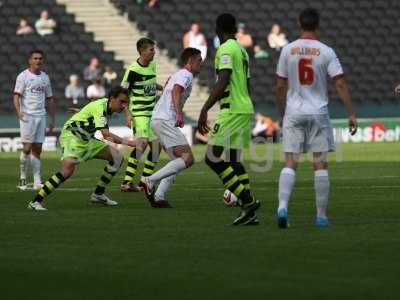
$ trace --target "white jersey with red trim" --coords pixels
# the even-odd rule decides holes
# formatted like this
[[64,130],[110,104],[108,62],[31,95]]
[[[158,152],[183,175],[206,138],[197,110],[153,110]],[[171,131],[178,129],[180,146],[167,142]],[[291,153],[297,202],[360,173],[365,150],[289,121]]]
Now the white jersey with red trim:
[[153,111],[152,115],[152,119],[158,119],[170,121],[176,121],[176,112],[175,107],[172,100],[172,91],[175,85],[180,85],[183,89],[180,100],[181,100],[182,108],[190,95],[192,88],[193,74],[186,69],[182,68],[173,74],[168,80],[164,88],[162,95],[156,104]]
[[50,80],[47,74],[42,71],[38,74],[33,73],[28,69],[26,69],[17,76],[16,83],[14,90],[14,94],[18,94],[21,95],[21,112],[28,115],[38,116],[42,116],[46,115],[45,102],[47,98],[52,97],[52,92]]
[[343,74],[343,70],[335,51],[331,48],[317,40],[313,39],[304,39],[300,38],[284,47],[281,52],[277,68],[277,76],[288,80],[287,100],[285,114],[292,115],[327,114],[328,110],[327,76],[329,76],[334,79],[340,78]]

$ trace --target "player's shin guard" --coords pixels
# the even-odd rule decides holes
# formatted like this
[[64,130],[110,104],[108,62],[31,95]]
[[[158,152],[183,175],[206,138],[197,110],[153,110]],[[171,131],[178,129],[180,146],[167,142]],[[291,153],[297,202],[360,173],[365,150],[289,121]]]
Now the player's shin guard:
[[29,162],[29,155],[28,155],[21,151],[20,156],[20,179],[27,179],[27,173]]
[[236,176],[237,175],[240,182],[243,186],[244,186],[245,190],[250,191],[250,183],[249,176],[244,167],[242,163],[238,162],[233,162],[231,163],[230,163],[235,172]]
[[132,151],[128,160],[128,162],[127,166],[123,183],[124,184],[131,182],[132,182],[136,174],[138,165],[138,159],[136,158],[137,154],[136,148],[135,147]]
[[42,202],[44,198],[48,196],[51,193],[62,183],[66,180],[63,175],[59,172],[49,178],[43,185],[43,186],[38,192],[33,201]]
[[150,150],[145,161],[142,175],[141,180],[142,181],[143,181],[145,177],[151,176],[155,172],[155,168],[157,161],[154,161],[152,153],[152,151]]
[[246,190],[243,184],[241,184],[239,179],[234,170],[230,164],[224,161],[214,162],[206,158],[206,162],[209,167],[220,177],[223,183],[225,188],[228,189],[238,197],[241,205],[249,203],[253,201],[253,200],[248,190]]
[[316,171],[315,172],[315,183],[314,181],[315,187],[316,202],[317,212],[317,217],[326,219],[326,211],[328,202],[330,185],[328,171],[326,170],[318,170]]
[[102,194],[105,192],[105,188],[111,181],[114,176],[118,171],[119,168],[114,165],[113,163],[109,162],[105,167],[102,175],[100,178],[99,182],[98,182],[95,190],[95,194]]

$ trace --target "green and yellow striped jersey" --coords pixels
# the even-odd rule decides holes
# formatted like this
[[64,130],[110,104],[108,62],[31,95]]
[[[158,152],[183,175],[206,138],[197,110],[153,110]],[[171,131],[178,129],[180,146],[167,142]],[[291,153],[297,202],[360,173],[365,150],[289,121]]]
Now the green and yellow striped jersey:
[[113,113],[110,112],[109,107],[109,98],[103,98],[91,102],[85,106],[78,112],[71,117],[64,125],[63,130],[67,130],[71,131],[74,135],[81,139],[86,141],[94,137],[95,132],[102,129],[107,128],[110,121]]
[[148,66],[144,66],[140,65],[138,61],[136,61],[128,67],[125,73],[122,81],[121,86],[128,89],[128,92],[130,101],[129,105],[129,109],[133,116],[151,116],[153,109],[155,105],[156,97],[156,66],[154,62],[155,61],[151,61]]
[[234,39],[229,39],[222,44],[221,44],[217,51],[215,58],[215,67],[217,75],[220,70],[226,69],[231,70],[231,74],[229,83],[223,95],[219,100],[221,111],[221,113],[227,113],[250,114],[255,113],[248,89],[247,81],[250,77],[249,66],[249,57],[245,49]]

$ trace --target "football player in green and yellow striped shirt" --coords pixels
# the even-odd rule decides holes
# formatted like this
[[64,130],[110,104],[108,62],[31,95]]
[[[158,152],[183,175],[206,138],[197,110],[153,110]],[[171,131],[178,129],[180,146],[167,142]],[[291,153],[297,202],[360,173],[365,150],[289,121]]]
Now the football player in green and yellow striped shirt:
[[160,145],[150,125],[151,118],[156,99],[156,91],[163,89],[161,85],[157,84],[156,77],[156,66],[154,61],[155,47],[155,43],[151,39],[145,38],[140,38],[137,43],[137,49],[139,53],[139,58],[127,68],[123,79],[121,85],[128,90],[130,102],[128,108],[125,112],[127,122],[127,126],[131,127],[137,141],[137,146],[132,151],[129,157],[124,179],[120,188],[122,192],[135,192],[140,190],[137,187],[133,186],[132,182],[137,172],[139,160],[149,145],[150,149],[146,158],[144,165],[141,181],[142,183],[144,177],[150,176],[154,173],[156,162],[157,164],[160,151]]
[[92,101],[71,117],[65,124],[63,128],[59,139],[62,153],[61,164],[61,170],[53,175],[44,183],[42,188],[38,192],[33,200],[29,203],[28,208],[37,211],[43,211],[48,210],[42,204],[43,200],[61,184],[71,176],[79,163],[94,159],[100,159],[108,161],[94,191],[91,195],[91,202],[95,203],[99,203],[110,206],[114,206],[118,204],[117,202],[112,200],[104,194],[106,187],[120,168],[123,162],[124,157],[118,150],[104,142],[95,138],[95,132],[100,131],[104,139],[111,141],[116,144],[124,144],[134,148],[136,144],[135,141],[126,140],[114,134],[109,131],[109,123],[115,113],[120,113],[124,111],[128,104],[128,98],[127,91],[121,87],[114,87],[110,92],[108,97]]
[[[249,82],[250,77],[249,66],[249,57],[245,49],[236,41],[235,36],[237,30],[236,19],[230,14],[221,14],[216,21],[216,31],[221,43],[215,57],[215,66],[218,79],[210,93],[209,98],[201,110],[198,123],[198,129],[201,134],[207,134],[210,130],[207,124],[207,111],[218,101],[220,105],[220,111],[214,126],[209,135],[205,162],[219,176],[226,188],[238,197],[241,209],[238,217],[233,221],[232,225],[259,224],[255,211],[260,207],[260,203],[251,195],[249,176],[240,160],[242,149],[249,147],[251,136],[251,121],[253,117],[254,110],[250,95]],[[224,152],[228,154],[224,161],[221,157]]]

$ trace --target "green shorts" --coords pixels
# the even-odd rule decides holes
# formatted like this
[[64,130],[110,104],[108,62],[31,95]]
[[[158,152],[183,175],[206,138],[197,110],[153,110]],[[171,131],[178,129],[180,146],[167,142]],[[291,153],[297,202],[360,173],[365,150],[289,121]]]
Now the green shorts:
[[215,123],[214,127],[209,136],[208,143],[210,145],[221,146],[225,148],[232,149],[237,149],[248,148],[250,144],[251,138],[251,121],[254,114],[242,114],[222,113],[224,114],[219,114]]
[[131,126],[135,138],[142,138],[146,139],[150,141],[156,140],[157,138],[152,129],[150,124],[151,118],[151,116],[137,116],[136,118],[135,116]]
[[59,140],[61,148],[62,154],[62,159],[69,157],[75,158],[78,162],[85,161],[92,159],[102,150],[108,146],[107,144],[99,140],[94,138],[87,141],[82,140],[78,138],[68,130],[63,130],[60,136]]

